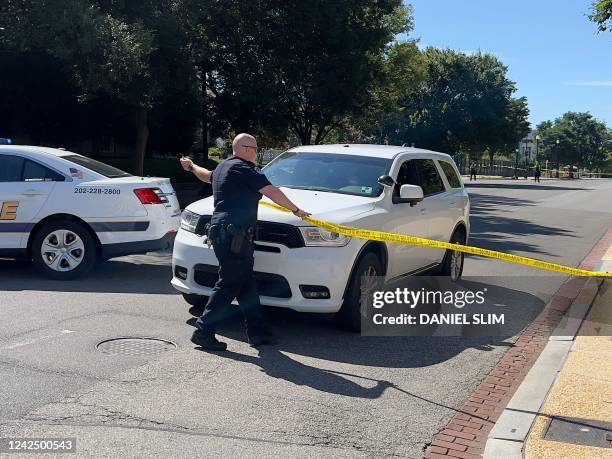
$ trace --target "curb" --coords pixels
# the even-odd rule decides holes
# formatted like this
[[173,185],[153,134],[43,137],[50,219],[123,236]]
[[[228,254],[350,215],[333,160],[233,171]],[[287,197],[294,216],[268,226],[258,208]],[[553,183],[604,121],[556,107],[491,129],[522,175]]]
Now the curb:
[[[538,316],[525,330],[447,424],[433,439],[425,454],[428,459],[471,458],[522,458],[523,443],[544,400],[573,343],[573,339],[582,319],[575,320],[579,314],[588,312],[603,280],[592,278],[587,279],[574,277],[563,283]],[[583,269],[592,269],[598,264],[612,242],[612,227],[596,244],[579,266]]]

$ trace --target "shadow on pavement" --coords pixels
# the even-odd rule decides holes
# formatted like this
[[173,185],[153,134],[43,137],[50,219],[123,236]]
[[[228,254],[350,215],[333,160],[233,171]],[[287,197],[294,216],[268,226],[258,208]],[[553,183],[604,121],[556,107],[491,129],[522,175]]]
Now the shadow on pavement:
[[[508,288],[473,282],[469,282],[469,288],[475,290],[487,287],[494,301],[504,301],[504,306],[516,310],[511,324],[499,331],[499,336],[476,337],[472,336],[399,336],[369,337],[341,331],[335,327],[330,316],[300,313],[286,309],[265,308],[266,316],[270,324],[276,331],[279,344],[272,346],[264,346],[260,348],[258,357],[229,351],[218,353],[221,357],[259,366],[270,377],[283,379],[298,385],[304,385],[320,391],[359,398],[376,398],[393,385],[387,381],[365,378],[357,374],[316,367],[298,360],[311,358],[331,362],[330,367],[337,363],[382,368],[416,368],[432,366],[451,359],[471,347],[483,351],[491,351],[500,346],[511,346],[512,337],[520,333],[541,311],[546,304],[536,296]],[[247,341],[238,307],[228,308],[228,320],[217,332],[221,340],[225,337],[240,341]],[[201,308],[191,308],[189,312],[195,316],[201,315]],[[192,317],[186,323],[194,327],[196,318]],[[298,359],[291,357],[291,353],[302,358]]]
[[565,236],[576,237],[573,231],[560,227],[541,225],[529,220],[512,217],[512,212],[503,212],[520,207],[531,207],[539,205],[536,201],[525,199],[481,193],[470,193],[471,204],[470,213],[471,223],[469,243],[474,246],[511,253],[522,252],[545,255],[556,258],[560,255],[541,250],[538,245],[525,242],[528,238],[521,238],[516,236],[525,235]]
[[502,183],[488,183],[468,182],[464,185],[469,188],[483,188],[506,189],[523,189],[528,190],[551,191],[591,191],[591,188],[572,187],[540,184],[527,184],[523,182],[514,184]]
[[58,281],[47,279],[38,274],[28,262],[14,260],[0,260],[0,290],[13,291],[32,290],[73,292],[114,293],[167,294],[179,294],[169,285],[172,277],[170,254],[159,254],[137,255],[114,259],[98,264],[90,273],[81,278],[69,281]]

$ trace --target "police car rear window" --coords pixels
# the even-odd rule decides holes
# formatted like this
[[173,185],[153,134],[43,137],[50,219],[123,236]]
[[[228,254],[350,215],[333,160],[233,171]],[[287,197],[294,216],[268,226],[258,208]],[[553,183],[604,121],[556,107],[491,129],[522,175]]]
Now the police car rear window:
[[126,177],[131,176],[131,174],[102,162],[80,155],[65,155],[67,156],[62,156],[62,158],[75,164],[79,165],[109,178]]

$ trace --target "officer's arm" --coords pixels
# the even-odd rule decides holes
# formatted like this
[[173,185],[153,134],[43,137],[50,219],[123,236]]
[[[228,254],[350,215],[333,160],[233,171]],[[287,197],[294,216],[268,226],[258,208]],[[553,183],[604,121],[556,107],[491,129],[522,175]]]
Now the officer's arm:
[[203,167],[195,165],[192,160],[186,157],[181,157],[180,162],[182,166],[186,171],[190,171],[194,173],[198,179],[204,182],[211,183],[211,176],[212,172],[209,170]]
[[279,205],[286,208],[293,212],[297,216],[302,217],[306,217],[312,215],[307,212],[302,210],[297,206],[278,188],[272,185],[267,185],[259,190],[259,192],[269,198],[274,202]]

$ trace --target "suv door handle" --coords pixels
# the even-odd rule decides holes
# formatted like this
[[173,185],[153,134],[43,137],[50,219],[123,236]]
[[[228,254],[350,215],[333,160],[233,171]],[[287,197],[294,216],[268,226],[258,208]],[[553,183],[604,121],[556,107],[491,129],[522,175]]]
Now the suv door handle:
[[28,189],[22,193],[23,196],[27,196],[31,197],[36,196],[40,196],[44,194],[45,193],[41,193],[34,189]]

